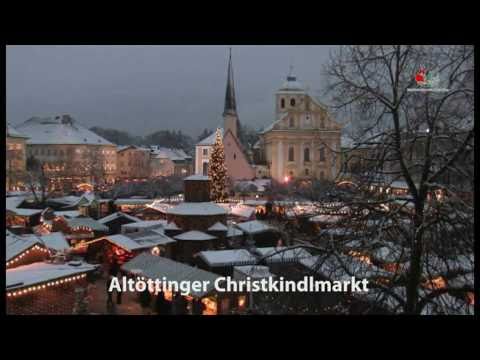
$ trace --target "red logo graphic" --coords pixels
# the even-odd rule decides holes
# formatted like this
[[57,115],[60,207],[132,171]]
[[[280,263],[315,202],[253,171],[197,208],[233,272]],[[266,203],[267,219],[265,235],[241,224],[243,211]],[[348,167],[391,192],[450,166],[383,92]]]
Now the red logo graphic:
[[422,67],[421,67],[415,76],[415,80],[417,84],[418,85],[422,86],[426,84],[427,82],[426,73],[426,69]]

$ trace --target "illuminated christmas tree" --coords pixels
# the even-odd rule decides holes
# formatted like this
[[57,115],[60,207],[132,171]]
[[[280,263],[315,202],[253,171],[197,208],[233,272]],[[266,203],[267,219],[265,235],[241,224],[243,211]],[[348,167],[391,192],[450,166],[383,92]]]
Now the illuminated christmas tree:
[[212,200],[217,202],[221,202],[225,201],[226,197],[226,184],[227,170],[225,164],[225,157],[221,131],[218,128],[216,131],[216,140],[212,150],[210,158],[209,163],[208,173],[211,179],[211,196]]

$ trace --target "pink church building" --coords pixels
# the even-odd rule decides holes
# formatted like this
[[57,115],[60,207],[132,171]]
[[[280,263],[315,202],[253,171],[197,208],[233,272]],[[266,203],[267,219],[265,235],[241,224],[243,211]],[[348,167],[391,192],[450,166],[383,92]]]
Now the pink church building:
[[[223,114],[224,122],[224,128],[219,130],[222,132],[225,155],[225,162],[227,169],[227,175],[232,181],[243,180],[250,180],[255,178],[255,168],[250,164],[248,159],[238,138],[238,116],[236,106],[232,61],[230,52],[228,67],[227,88],[226,87],[225,105]],[[196,144],[195,163],[195,174],[208,175],[208,164],[210,156],[215,140],[215,132]]]

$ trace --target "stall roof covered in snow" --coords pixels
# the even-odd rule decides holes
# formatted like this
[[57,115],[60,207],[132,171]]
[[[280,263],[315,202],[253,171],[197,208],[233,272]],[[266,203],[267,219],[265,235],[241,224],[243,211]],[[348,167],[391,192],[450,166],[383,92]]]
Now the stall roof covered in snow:
[[239,229],[241,229],[244,233],[251,234],[255,234],[272,231],[276,231],[276,229],[265,223],[261,221],[255,220],[251,221],[249,221],[240,223],[236,225]]
[[199,252],[198,256],[210,267],[236,266],[237,265],[249,265],[257,263],[257,258],[248,251],[244,249],[231,249],[229,250],[203,251]]
[[252,265],[245,265],[241,266],[234,266],[234,278],[245,278],[249,277],[253,279],[258,279],[272,277],[277,276],[271,273],[268,266]]
[[222,207],[212,202],[185,202],[177,205],[167,210],[167,214],[191,216],[192,215],[201,216],[222,215],[228,212]]
[[183,282],[184,281],[201,281],[205,282],[206,286],[198,291],[192,288],[190,295],[197,297],[201,297],[211,292],[215,289],[215,282],[220,276],[216,274],[163,257],[157,256],[147,253],[141,253],[122,266],[122,270],[140,275],[153,280],[157,279],[161,280],[165,277],[167,281]]
[[87,227],[93,230],[94,231],[101,231],[105,232],[109,231],[109,228],[105,225],[89,217],[76,217],[78,218],[66,219],[67,223],[70,228],[79,227]]
[[107,224],[110,222],[119,218],[124,218],[133,222],[140,222],[141,220],[133,216],[126,214],[122,212],[116,212],[100,219],[97,221],[103,224]]
[[6,290],[8,291],[20,289],[34,285],[41,284],[46,282],[84,273],[92,271],[96,269],[96,266],[82,262],[75,261],[63,264],[55,264],[44,262],[38,262],[6,270]]
[[16,257],[27,250],[36,245],[43,247],[43,244],[39,238],[35,235],[31,234],[27,235],[18,235],[14,234],[7,230],[6,233],[6,260],[7,262]]
[[21,196],[16,196],[14,197],[7,197],[5,198],[6,204],[6,210],[10,211],[14,213],[19,216],[27,216],[27,217],[35,215],[40,213],[45,209],[33,209],[19,208],[20,205],[25,201],[25,197]]
[[63,217],[68,218],[73,218],[78,217],[80,216],[80,212],[77,210],[68,210],[64,211],[54,211],[54,215]]
[[113,145],[112,143],[101,137],[85,127],[68,115],[63,115],[59,116],[42,118],[38,117],[34,117],[17,126],[16,129],[22,132],[29,137],[27,144],[77,144],[100,145]]
[[152,204],[154,201],[154,199],[134,198],[126,198],[124,199],[117,199],[114,201],[114,205],[143,205]]
[[228,230],[227,226],[220,222],[215,223],[215,224],[208,228],[209,231],[228,231]]
[[139,232],[122,234],[112,235],[103,238],[118,246],[130,252],[142,249],[146,249],[154,247],[160,245],[165,245],[170,244],[176,242],[173,239],[161,233],[151,230],[147,230]]
[[47,234],[39,236],[41,240],[47,248],[57,251],[64,251],[70,248],[69,244],[66,239],[63,233],[61,232],[54,232]]
[[174,236],[174,239],[184,241],[204,241],[216,239],[216,237],[200,231],[194,230],[193,230]]
[[218,205],[220,206],[226,210],[229,215],[236,216],[244,219],[248,219],[252,216],[255,211],[255,207],[247,206],[239,204],[232,205],[227,203],[222,203]]
[[245,233],[239,229],[229,225],[227,232],[226,238],[227,237],[232,237],[241,236]]
[[312,257],[310,253],[304,249],[299,247],[294,248],[282,247],[266,247],[264,248],[256,248],[254,253],[258,254],[261,259],[265,260],[266,263],[298,262],[301,259]]
[[208,176],[199,174],[193,174],[195,175],[191,175],[185,178],[184,177],[184,181],[208,181],[211,179]]
[[122,229],[128,230],[141,229],[146,229],[154,227],[162,226],[162,227],[166,225],[167,224],[167,220],[139,220],[138,218],[138,221],[127,224],[122,224]]
[[322,223],[327,223],[329,224],[338,223],[344,220],[346,218],[343,216],[337,215],[323,214],[319,214],[321,215],[317,215],[310,218],[309,221],[313,222]]

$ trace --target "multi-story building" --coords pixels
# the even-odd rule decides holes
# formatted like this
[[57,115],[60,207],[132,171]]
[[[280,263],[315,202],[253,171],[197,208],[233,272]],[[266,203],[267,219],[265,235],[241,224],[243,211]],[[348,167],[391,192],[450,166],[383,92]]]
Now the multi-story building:
[[9,124],[7,124],[6,131],[6,190],[17,190],[24,185],[26,170],[26,141],[29,137],[22,134]]
[[191,175],[192,171],[192,160],[191,156],[187,155],[183,149],[175,149],[155,146],[151,146],[150,151],[150,177],[171,176],[179,176],[183,177]]
[[276,120],[269,126],[261,132],[261,139],[258,145],[265,157],[265,161],[269,169],[270,176],[277,181],[283,182],[295,178],[309,178],[329,180],[334,180],[341,168],[341,135],[342,125],[335,121],[329,113],[325,105],[308,93],[301,83],[291,73],[282,86],[275,94],[275,106]]
[[115,182],[116,172],[116,146],[83,126],[69,115],[58,115],[60,116],[42,118],[34,117],[17,126],[16,129],[22,132],[29,137],[27,141],[27,162],[35,165],[42,170],[43,175],[51,180],[51,184],[58,188],[67,189],[85,183],[92,185],[101,185]]
[[[227,175],[232,181],[241,180],[252,180],[256,175],[254,167],[249,162],[249,160],[238,138],[238,115],[236,107],[235,89],[234,85],[232,61],[230,52],[228,67],[227,85],[226,90],[224,112],[223,111],[224,128],[219,130],[222,132],[225,159],[225,163],[227,170]],[[216,138],[215,132],[198,143],[197,142],[195,152],[195,174],[208,175],[208,165],[210,157]]]
[[132,180],[139,179],[137,180],[147,179],[150,175],[150,149],[131,145],[129,146],[121,146],[117,148],[117,180]]

